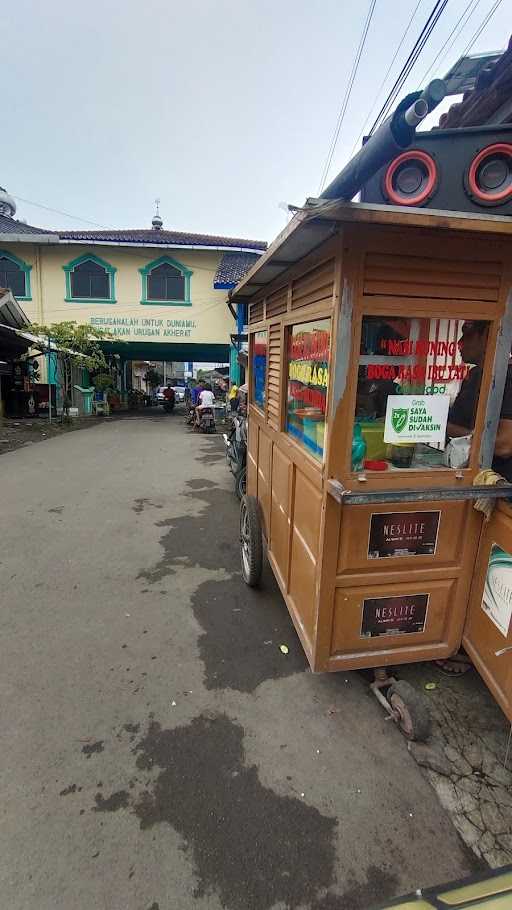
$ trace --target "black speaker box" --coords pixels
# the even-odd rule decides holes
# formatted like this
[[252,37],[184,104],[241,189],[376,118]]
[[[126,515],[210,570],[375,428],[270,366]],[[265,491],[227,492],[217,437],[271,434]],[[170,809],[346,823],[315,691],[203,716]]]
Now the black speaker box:
[[512,124],[418,132],[412,145],[375,174],[361,189],[361,202],[432,208],[442,210],[512,215]]

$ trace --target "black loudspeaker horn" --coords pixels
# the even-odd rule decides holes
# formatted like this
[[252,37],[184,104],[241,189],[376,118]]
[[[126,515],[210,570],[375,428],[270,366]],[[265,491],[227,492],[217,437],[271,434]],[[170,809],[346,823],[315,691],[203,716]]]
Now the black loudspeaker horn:
[[512,215],[512,126],[493,126],[417,132],[412,147],[399,154],[388,164],[379,170],[361,189],[361,202],[433,208],[441,210]]

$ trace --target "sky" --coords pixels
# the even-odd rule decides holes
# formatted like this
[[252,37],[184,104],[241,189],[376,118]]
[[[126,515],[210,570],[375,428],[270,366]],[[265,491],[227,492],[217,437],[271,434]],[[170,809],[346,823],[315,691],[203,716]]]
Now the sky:
[[[314,3],[299,0],[143,0],[89,0],[88,4],[58,0],[19,0],[3,7],[3,33],[9,47],[2,64],[3,133],[0,184],[17,198],[17,216],[35,225],[53,229],[86,229],[88,220],[108,228],[149,228],[158,196],[165,228],[270,241],[287,224],[283,203],[300,204],[316,194],[370,0],[318,0]],[[372,108],[375,116],[432,8],[434,0],[422,0],[385,87],[376,99],[382,80],[418,0],[378,0],[329,174],[331,180],[347,160]],[[415,90],[470,1],[451,0],[403,91]],[[493,5],[493,0],[472,0],[473,14],[445,59],[439,61],[429,77],[442,76],[458,58]],[[505,49],[511,30],[509,0],[504,0],[470,52]],[[55,213],[31,204],[36,203],[74,216]]]

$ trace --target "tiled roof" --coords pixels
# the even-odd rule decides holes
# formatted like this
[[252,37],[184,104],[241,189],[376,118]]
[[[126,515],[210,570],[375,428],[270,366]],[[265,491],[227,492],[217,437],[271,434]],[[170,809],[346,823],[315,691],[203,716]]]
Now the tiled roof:
[[441,116],[439,122],[439,127],[443,129],[485,125],[497,122],[495,118],[497,114],[500,122],[509,123],[511,119],[510,112],[505,112],[504,117],[499,117],[499,112],[503,105],[510,100],[512,89],[512,37],[506,50],[501,57],[492,67],[483,70],[479,75],[474,89],[464,95],[462,102],[452,104],[448,111]]
[[259,241],[214,235],[151,229],[116,230],[88,230],[52,231],[48,229],[38,228],[4,215],[0,215],[0,234],[55,234],[60,240],[81,241],[88,242],[144,244],[159,245],[229,247],[236,249],[248,249],[260,252],[265,250],[267,245],[264,241]]
[[61,240],[73,240],[77,241],[125,243],[135,244],[139,243],[158,245],[229,247],[235,248],[251,249],[262,251],[266,248],[266,242],[245,239],[203,234],[188,233],[165,230],[143,229],[135,229],[131,230],[112,230],[58,231]]
[[55,232],[46,229],[38,228],[4,215],[0,215],[0,234],[6,233],[9,234],[51,234]]
[[223,255],[214,278],[214,288],[227,290],[233,288],[245,275],[258,259],[260,254],[247,253],[243,252],[226,252]]

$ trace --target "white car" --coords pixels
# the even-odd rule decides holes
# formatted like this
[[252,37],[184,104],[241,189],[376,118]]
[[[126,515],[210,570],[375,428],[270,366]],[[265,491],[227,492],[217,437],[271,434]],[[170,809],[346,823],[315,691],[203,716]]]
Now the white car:
[[[175,394],[175,404],[182,404],[185,400],[185,386],[171,386]],[[156,391],[155,396],[158,404],[163,404],[165,397],[164,393],[167,387],[168,386],[162,385],[157,388]]]
[[172,386],[175,393],[175,400],[176,404],[184,403],[185,399],[185,386]]

